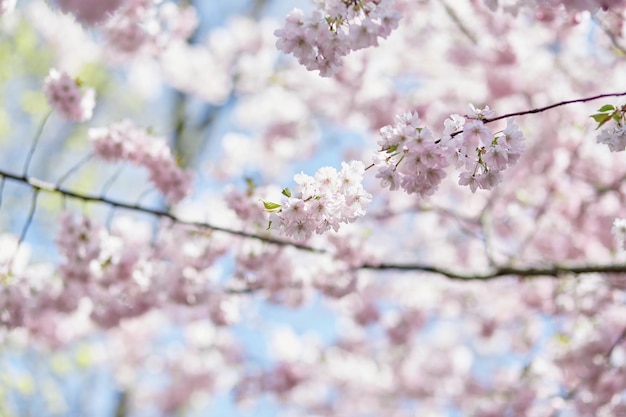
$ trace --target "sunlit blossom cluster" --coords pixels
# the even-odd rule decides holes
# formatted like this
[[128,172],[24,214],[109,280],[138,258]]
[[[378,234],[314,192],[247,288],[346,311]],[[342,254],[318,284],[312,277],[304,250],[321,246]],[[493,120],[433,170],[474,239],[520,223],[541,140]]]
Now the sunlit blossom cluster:
[[313,233],[321,234],[331,229],[337,231],[342,223],[352,222],[365,214],[365,209],[373,197],[363,188],[362,179],[366,168],[361,161],[353,161],[349,163],[343,162],[342,169],[338,171],[332,167],[321,167],[313,177],[302,173],[293,177],[298,185],[293,195],[289,196],[283,204],[276,207],[266,204],[266,208],[275,211],[270,218],[272,225],[278,227],[283,234],[302,240],[309,238]]
[[165,138],[153,136],[145,129],[136,126],[129,119],[106,127],[89,129],[88,135],[97,156],[110,162],[125,161],[147,168],[150,173],[150,180],[154,183],[155,187],[165,195],[169,203],[177,203],[191,192],[193,173],[180,167],[166,142]]
[[445,127],[441,138],[436,138],[428,128],[423,126],[417,113],[407,113],[397,116],[395,125],[387,125],[380,130],[380,151],[375,157],[375,165],[379,168],[376,177],[380,179],[382,186],[391,190],[402,189],[410,194],[414,193],[424,197],[434,194],[443,178],[446,178],[446,169],[452,164],[465,170],[459,175],[459,185],[469,186],[473,193],[479,188],[490,189],[496,186],[502,179],[502,171],[517,161],[523,150],[523,135],[511,119],[507,120],[507,127],[501,132],[495,133],[485,124],[484,119],[492,116],[494,112],[488,108],[478,109],[471,105],[473,114],[470,118],[454,114],[444,122]]
[[437,141],[429,129],[421,126],[421,121],[416,113],[406,113],[396,117],[396,124],[383,127],[380,131],[381,138],[378,143],[382,152],[376,155],[378,170],[376,177],[381,179],[381,185],[393,191],[401,188],[409,194],[416,193],[421,196],[432,195],[436,190],[440,182],[446,175],[445,169],[450,163],[450,148]]
[[301,9],[295,9],[287,15],[284,27],[275,31],[275,35],[279,38],[276,44],[278,49],[288,54],[292,54],[309,70],[319,70],[321,76],[331,76],[341,70],[341,58],[347,55],[352,51],[378,45],[378,38],[386,38],[398,25],[400,15],[392,9],[392,0],[362,0],[354,1],[332,0],[324,1],[317,1],[317,9],[307,15]]
[[73,79],[65,72],[51,69],[49,74],[44,81],[43,91],[51,106],[61,114],[61,116],[67,120],[75,122],[83,122],[91,119],[95,105],[95,91],[91,88],[87,88],[83,93],[77,80]]

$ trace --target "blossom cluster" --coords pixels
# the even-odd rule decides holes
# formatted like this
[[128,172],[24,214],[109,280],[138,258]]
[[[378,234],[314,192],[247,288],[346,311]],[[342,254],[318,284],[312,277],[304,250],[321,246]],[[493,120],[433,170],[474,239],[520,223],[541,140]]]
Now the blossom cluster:
[[172,41],[187,39],[197,27],[198,21],[195,9],[191,6],[180,7],[172,2],[164,2],[156,0],[54,0],[61,11],[72,14],[78,22],[84,25],[97,27],[102,30],[104,39],[112,55],[117,58],[126,58],[142,52],[158,56]]
[[67,211],[61,217],[56,242],[64,259],[58,270],[63,279],[62,288],[49,292],[45,304],[54,306],[56,311],[71,312],[76,310],[82,297],[91,298],[90,316],[93,321],[103,327],[112,327],[117,325],[121,319],[139,316],[162,303],[191,306],[202,305],[203,314],[207,311],[216,325],[231,324],[236,313],[221,295],[213,290],[211,270],[216,260],[226,252],[226,246],[196,229],[182,225],[165,224],[158,237],[149,245],[152,233],[149,225],[125,218],[116,218],[109,230],[84,216],[77,216]]
[[260,372],[252,373],[242,378],[235,388],[235,400],[239,403],[243,403],[245,400],[259,396],[263,393],[270,393],[280,396],[286,396],[297,388],[305,383],[307,379],[311,378],[313,374],[311,367],[299,362],[293,362],[281,361],[269,369]]
[[469,186],[473,193],[477,188],[486,189],[492,189],[502,181],[502,172],[516,163],[524,149],[524,135],[510,117],[506,126],[499,134],[494,133],[481,119],[466,119],[463,128],[463,133],[449,140],[448,144],[454,151],[453,156],[456,160],[456,167],[462,167],[466,170],[460,174],[459,184]]
[[96,155],[107,161],[126,161],[138,166],[142,166],[148,169],[150,173],[150,179],[154,184],[166,197],[169,203],[177,203],[190,193],[193,176],[191,172],[180,167],[166,142],[165,138],[152,136],[146,129],[137,127],[129,119],[106,127],[90,129],[88,133],[89,138],[93,145]]
[[101,23],[111,16],[124,2],[126,0],[55,0],[55,2],[61,11],[73,14],[79,22],[88,25],[93,25]]
[[603,144],[607,145],[611,152],[618,152],[626,150],[626,126],[617,124],[610,127],[603,129],[597,136],[597,143]]
[[400,15],[391,9],[391,0],[359,0],[355,1],[337,0],[318,1],[318,9],[306,16],[301,9],[295,9],[287,15],[284,27],[273,32],[279,38],[276,45],[278,49],[288,54],[292,54],[309,70],[319,70],[321,76],[331,76],[341,70],[341,58],[347,55],[352,51],[378,45],[378,38],[386,38],[398,25]]
[[170,2],[164,3],[158,0],[127,0],[125,4],[103,25],[104,36],[108,44],[119,57],[132,56],[145,50],[151,54],[160,54],[170,42],[177,40],[184,40],[192,34],[198,23],[195,9],[190,6],[182,8]]
[[446,169],[453,164],[458,168],[463,168],[458,181],[459,185],[469,186],[473,193],[478,189],[492,189],[502,180],[502,171],[516,162],[524,149],[522,133],[511,119],[507,119],[507,126],[500,132],[493,132],[484,121],[494,113],[488,107],[480,110],[471,105],[473,115],[464,117],[456,114],[451,115],[444,123],[445,127],[441,138],[437,139],[428,128],[422,126],[422,122],[417,113],[407,113],[395,117],[395,125],[387,125],[380,130],[381,138],[378,143],[381,147],[379,152],[375,157],[375,165],[379,168],[376,177],[380,179],[383,187],[393,190],[400,188],[410,194],[414,193],[424,197],[434,194],[440,183],[446,176]]
[[46,77],[43,88],[44,93],[48,101],[53,108],[61,113],[62,117],[73,122],[83,122],[91,119],[95,105],[95,92],[91,87],[83,92],[81,90],[79,81],[72,79],[66,72],[62,72],[55,69],[51,69],[49,75]]
[[303,173],[295,175],[294,179],[298,185],[293,195],[288,189],[283,190],[287,200],[282,204],[264,202],[265,208],[273,212],[270,218],[272,225],[276,224],[283,234],[302,240],[309,238],[313,233],[321,234],[331,229],[337,231],[342,223],[352,222],[357,218],[365,214],[365,209],[373,197],[363,188],[362,179],[365,169],[364,164],[359,161],[353,161],[349,163],[342,162],[342,169],[338,171],[332,167],[321,167],[313,177]]
[[620,106],[616,107],[610,104],[606,104],[599,109],[597,113],[590,116],[598,123],[596,130],[608,123],[610,123],[609,127],[605,127],[596,137],[597,143],[606,144],[609,148],[611,152],[618,152],[626,150],[626,106]]
[[401,188],[408,193],[416,193],[422,196],[433,195],[442,179],[446,176],[445,169],[450,163],[448,152],[449,148],[436,141],[430,129],[421,127],[421,121],[416,113],[406,113],[395,118],[395,126],[387,125],[380,130],[381,139],[379,143],[383,155],[376,155],[379,169],[376,177],[381,179],[381,185],[394,190]]
[[265,189],[258,187],[249,179],[247,189],[243,191],[233,186],[228,187],[224,194],[224,198],[225,202],[230,209],[234,211],[238,218],[242,220],[247,224],[252,225],[264,225],[266,222],[266,214],[263,208],[258,203],[259,200],[264,198],[264,194]]

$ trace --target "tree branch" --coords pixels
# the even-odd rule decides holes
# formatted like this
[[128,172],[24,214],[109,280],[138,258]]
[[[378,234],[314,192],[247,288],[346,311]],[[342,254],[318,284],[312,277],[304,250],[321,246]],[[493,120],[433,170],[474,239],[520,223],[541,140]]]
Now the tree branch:
[[[555,108],[576,103],[583,103],[593,101],[604,98],[613,97],[619,97],[626,96],[626,92],[622,92],[620,93],[610,93],[602,94],[590,97],[569,100],[563,101],[542,107],[516,112],[506,114],[491,118],[486,118],[480,119],[486,124],[516,116],[520,116],[539,113]],[[450,136],[454,137],[464,132],[462,129],[451,134]]]
[[60,194],[66,197],[73,198],[87,202],[91,202],[105,204],[113,207],[126,209],[169,219],[179,224],[192,226],[221,232],[236,236],[259,240],[267,243],[284,246],[291,246],[303,250],[320,253],[323,253],[327,251],[290,241],[277,239],[261,235],[214,225],[204,222],[186,221],[168,212],[143,206],[138,204],[131,204],[111,199],[107,197],[81,193],[63,188],[56,185],[36,178],[13,174],[0,169],[0,177],[19,182],[27,185],[37,192],[41,191]]
[[421,264],[402,264],[382,263],[374,265],[366,264],[360,268],[371,270],[390,270],[427,272],[441,275],[454,280],[471,281],[485,281],[508,276],[516,276],[522,278],[551,277],[557,278],[566,275],[580,275],[596,273],[626,273],[626,264],[586,265],[551,265],[543,268],[527,267],[509,267],[503,266],[494,268],[491,272],[480,274],[461,274],[448,269]]
[[510,113],[500,116],[492,118],[487,118],[483,119],[485,124],[515,116],[520,116],[539,113],[555,108],[571,104],[578,103],[582,103],[610,97],[617,97],[626,96],[626,92],[622,92],[620,93],[612,93],[602,94],[590,97],[570,100],[560,102],[546,106],[529,110],[522,111],[518,112]]
[[[479,274],[474,273],[462,274],[448,269],[422,264],[406,264],[383,263],[379,264],[365,264],[357,268],[365,270],[390,270],[424,272],[436,274],[455,280],[468,281],[482,280],[484,281],[507,276],[516,276],[525,278],[538,277],[559,277],[570,274],[577,275],[596,273],[626,273],[626,264],[590,265],[571,266],[565,265],[553,265],[542,268],[519,268],[502,266],[496,267],[490,272]],[[0,170],[0,177],[23,183],[32,188],[36,196],[39,191],[61,194],[65,197],[74,198],[87,202],[91,202],[109,205],[116,208],[121,208],[169,219],[179,224],[192,226],[221,232],[240,237],[259,240],[271,244],[283,246],[290,246],[298,249],[316,253],[328,253],[326,250],[312,247],[292,241],[281,240],[261,235],[214,225],[204,222],[187,221],[179,218],[172,213],[135,204],[131,204],[118,201],[102,196],[89,195],[65,189],[53,184],[38,179],[21,176]],[[33,205],[29,218],[32,218]]]

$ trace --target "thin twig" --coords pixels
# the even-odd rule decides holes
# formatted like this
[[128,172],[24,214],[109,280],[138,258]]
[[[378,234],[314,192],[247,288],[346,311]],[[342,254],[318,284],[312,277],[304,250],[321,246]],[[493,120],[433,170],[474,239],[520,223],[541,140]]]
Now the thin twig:
[[515,116],[520,116],[539,113],[555,108],[571,104],[578,103],[583,103],[609,97],[617,97],[626,96],[626,92],[622,92],[620,93],[614,93],[602,94],[590,97],[570,100],[560,102],[546,106],[529,110],[511,113],[496,117],[492,118],[486,118],[483,120],[485,124]]
[[616,347],[626,339],[626,328],[624,328],[620,335],[614,342],[611,346],[606,355],[607,360],[610,361],[610,358],[614,351]]
[[446,12],[451,19],[457,26],[462,33],[470,40],[472,44],[477,45],[478,43],[476,36],[464,25],[463,21],[454,10],[453,8],[448,5],[445,1],[442,0],[440,1],[444,8]]
[[151,192],[156,191],[152,188],[148,188],[141,192],[137,199],[135,203],[135,205],[141,205],[141,203]]
[[18,241],[16,245],[15,251],[9,263],[8,268],[9,275],[11,275],[15,260],[19,253],[20,248],[25,239],[27,231],[32,223],[36,209],[37,203],[37,198],[40,190],[36,188],[32,188],[32,194],[31,203],[28,215],[25,223],[20,234]]
[[607,36],[611,42],[614,48],[620,52],[622,56],[626,55],[626,50],[619,42],[616,35],[595,15],[591,18],[603,31]]
[[[583,103],[593,101],[604,98],[626,96],[626,92],[622,92],[620,93],[612,93],[602,94],[590,97],[563,101],[546,106],[523,111],[510,113],[492,118],[485,118],[481,120],[486,124],[516,116],[524,116],[524,115],[540,113],[555,108],[576,103]],[[450,136],[453,137],[463,133],[462,129],[451,134]]]
[[63,184],[69,177],[71,175],[84,165],[86,163],[93,158],[94,154],[91,152],[82,158],[74,165],[67,171],[57,180],[56,185],[59,187],[63,185]]
[[123,170],[124,166],[124,164],[117,169],[116,170],[114,174],[106,181],[102,188],[99,194],[103,197],[105,197],[111,187],[116,180],[120,175]]
[[37,145],[39,141],[45,125],[48,119],[52,112],[53,111],[49,111],[44,117],[40,123],[38,127],[37,131],[34,137],[30,148],[27,155],[23,168],[23,176],[27,176],[31,160],[34,154]]

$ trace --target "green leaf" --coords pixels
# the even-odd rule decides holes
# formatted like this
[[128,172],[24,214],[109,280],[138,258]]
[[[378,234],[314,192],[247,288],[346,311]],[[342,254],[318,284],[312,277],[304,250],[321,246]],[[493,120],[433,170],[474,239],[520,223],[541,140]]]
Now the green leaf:
[[596,130],[600,128],[602,126],[613,117],[613,114],[603,113],[600,113],[589,116],[591,117],[599,124],[597,125]]
[[610,119],[611,117],[611,115],[609,114],[603,113],[600,113],[589,116],[591,117],[597,122],[599,123],[603,123]]
[[395,144],[384,150],[388,153],[392,153],[395,152],[398,148],[399,145],[397,144]]
[[281,192],[284,195],[289,198],[290,196],[291,198],[292,194],[289,188],[285,187],[287,188],[283,188]]
[[597,111],[602,112],[614,111],[615,109],[615,107],[613,105],[607,104],[603,106]]
[[263,204],[266,210],[271,211],[269,212],[274,212],[279,210],[281,206],[280,204],[272,202],[263,201]]

